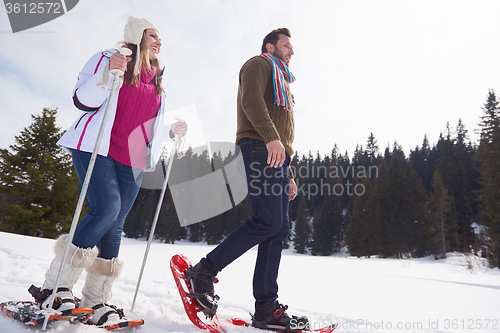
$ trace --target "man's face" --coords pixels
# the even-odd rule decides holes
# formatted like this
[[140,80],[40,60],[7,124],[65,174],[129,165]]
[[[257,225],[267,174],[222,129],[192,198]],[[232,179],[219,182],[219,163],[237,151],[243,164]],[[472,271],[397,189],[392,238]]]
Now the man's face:
[[284,61],[288,66],[290,61],[293,54],[294,54],[293,47],[292,45],[289,37],[283,34],[278,34],[279,38],[275,46],[271,44],[268,44],[268,50],[270,54],[272,54],[283,61]]

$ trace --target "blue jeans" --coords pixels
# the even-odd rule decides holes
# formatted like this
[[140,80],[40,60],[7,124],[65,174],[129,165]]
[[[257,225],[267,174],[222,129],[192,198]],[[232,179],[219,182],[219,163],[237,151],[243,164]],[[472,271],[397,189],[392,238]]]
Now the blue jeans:
[[[89,206],[88,214],[78,223],[72,243],[77,247],[88,248],[99,247],[99,258],[110,259],[118,256],[124,222],[137,196],[142,178],[142,173],[138,173],[140,179],[135,179],[132,167],[121,164],[109,156],[97,155],[93,171],[86,195]],[[73,164],[81,185],[83,183],[91,157],[91,153],[76,150],[72,150]]]
[[244,138],[238,143],[244,160],[248,186],[248,194],[253,212],[253,216],[233,232],[201,261],[204,266],[215,271],[220,271],[254,246],[258,244],[258,251],[253,280],[253,289],[256,310],[262,310],[275,301],[278,297],[278,288],[277,279],[283,245],[289,234],[289,219],[288,215],[289,199],[289,173],[288,166],[291,158],[287,155],[286,160],[282,167],[272,168],[267,163],[267,149],[264,142],[259,140]]

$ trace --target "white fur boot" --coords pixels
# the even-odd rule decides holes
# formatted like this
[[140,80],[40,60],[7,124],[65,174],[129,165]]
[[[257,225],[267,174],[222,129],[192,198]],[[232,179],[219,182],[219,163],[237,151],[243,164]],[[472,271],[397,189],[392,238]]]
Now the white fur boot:
[[[57,291],[55,296],[60,302],[54,302],[54,308],[60,311],[76,308],[77,304],[73,295],[72,290],[82,273],[84,268],[92,264],[98,253],[97,247],[84,249],[77,247],[70,243],[68,254],[66,258],[64,267],[62,269]],[[55,256],[51,263],[50,267],[45,275],[45,281],[41,289],[41,294],[46,296],[48,291],[53,291],[61,265],[67,243],[68,235],[66,234],[60,236],[57,240],[54,248]],[[50,297],[46,297],[41,303],[42,308],[49,308]]]
[[111,299],[112,295],[111,289],[114,281],[120,275],[123,268],[123,262],[117,258],[110,259],[96,258],[92,265],[87,267],[87,275],[85,284],[82,290],[82,297],[80,307],[94,308],[94,315],[88,322],[100,326],[104,326],[117,323],[124,317],[123,311],[111,305],[105,304]]

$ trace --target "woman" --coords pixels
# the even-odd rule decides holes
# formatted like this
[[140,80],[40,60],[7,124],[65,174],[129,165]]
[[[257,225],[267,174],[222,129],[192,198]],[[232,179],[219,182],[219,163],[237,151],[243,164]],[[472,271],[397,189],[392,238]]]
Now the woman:
[[[162,44],[156,27],[146,19],[130,17],[124,29],[124,46],[133,51],[129,58],[113,50],[99,52],[90,59],[81,71],[73,93],[74,106],[85,112],[65,133],[58,144],[72,154],[74,167],[81,184],[85,177],[113,80],[110,70],[119,69],[125,73],[121,88],[112,102],[86,197],[89,203],[89,212],[78,225],[61,275],[56,296],[59,300],[54,305],[55,309],[62,310],[78,307],[91,307],[95,311],[91,323],[101,326],[123,320],[123,312],[107,304],[111,296],[111,284],[120,274],[123,264],[118,255],[124,221],[136,198],[141,183],[143,170],[151,171],[159,159],[163,142],[178,136],[183,138],[188,126],[180,121],[169,126],[163,126],[164,114],[164,94],[161,84],[162,71],[157,58]],[[42,307],[48,308],[51,294],[60,268],[67,242],[67,235],[63,235],[55,243],[55,256],[47,273],[41,291],[34,296]],[[88,272],[82,292],[83,296],[79,304],[71,291],[84,269]]]

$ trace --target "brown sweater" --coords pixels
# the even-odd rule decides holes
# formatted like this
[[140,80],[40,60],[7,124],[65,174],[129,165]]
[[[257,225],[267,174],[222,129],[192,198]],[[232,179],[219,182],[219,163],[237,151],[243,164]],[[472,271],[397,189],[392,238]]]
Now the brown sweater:
[[[236,144],[243,138],[251,138],[264,141],[266,144],[275,140],[281,140],[286,152],[291,157],[293,154],[292,144],[294,139],[294,130],[295,126],[293,110],[289,111],[283,107],[274,104],[273,70],[271,61],[261,56],[255,56],[250,59],[242,66],[239,76],[239,83],[237,101],[237,133]],[[286,88],[289,89],[289,83],[285,80]]]

